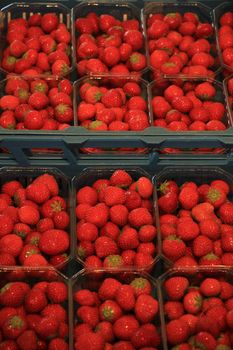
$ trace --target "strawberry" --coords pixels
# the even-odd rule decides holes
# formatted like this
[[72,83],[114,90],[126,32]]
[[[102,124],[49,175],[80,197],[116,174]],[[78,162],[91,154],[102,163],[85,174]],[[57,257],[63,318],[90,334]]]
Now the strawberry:
[[186,247],[185,243],[179,237],[171,235],[170,235],[162,241],[162,250],[164,255],[170,259],[170,260],[175,261],[185,255]]
[[27,205],[23,205],[25,206],[20,207],[18,211],[18,213],[20,221],[26,224],[33,225],[37,224],[40,218],[39,211],[35,208],[31,206]]
[[22,305],[25,295],[25,291],[24,286],[17,282],[13,282],[5,285],[1,288],[0,293],[0,303],[4,306],[17,307]]
[[207,219],[202,221],[201,221],[199,225],[201,234],[204,235],[213,240],[217,240],[219,238],[220,234],[220,228],[219,224],[215,221],[211,219]]
[[19,337],[27,328],[27,324],[25,319],[21,316],[11,316],[7,318],[2,327],[2,331],[5,338],[10,339],[15,339]]
[[93,293],[86,289],[85,289],[77,291],[74,295],[74,300],[78,303],[83,306],[93,306],[95,303],[95,299]]
[[124,170],[118,169],[120,170],[113,171],[115,172],[111,175],[110,180],[111,185],[120,187],[125,188],[129,187],[131,185],[132,181],[132,177]]
[[202,257],[201,258],[199,263],[201,264],[199,265],[221,265],[221,259],[215,254],[211,252],[211,253],[208,254]]
[[98,227],[101,227],[105,225],[108,220],[109,211],[107,206],[105,204],[101,203],[100,203],[95,206],[88,209],[85,216],[85,220],[94,224]]
[[135,308],[135,314],[138,320],[142,323],[147,323],[152,321],[156,315],[158,311],[158,302],[154,298],[149,295],[139,295],[136,301]]
[[149,179],[145,177],[140,177],[137,182],[136,185],[136,189],[139,194],[142,198],[150,198],[152,196],[153,190],[153,185]]
[[190,188],[184,187],[180,191],[178,199],[183,209],[190,210],[198,204],[199,198],[198,192],[195,190],[191,190]]
[[201,284],[200,286],[200,290],[203,295],[207,297],[210,297],[219,295],[221,291],[221,286],[220,282],[216,279],[212,278],[206,278]]
[[183,321],[179,320],[172,320],[168,323],[166,325],[166,331],[167,339],[168,343],[172,345],[176,345],[184,342],[188,339],[189,333],[189,328],[187,323]]
[[117,291],[116,294],[115,299],[116,301],[123,310],[128,311],[133,309],[135,305],[134,289],[133,288],[131,285],[121,285]]
[[144,347],[149,349],[150,345],[152,347],[159,346],[160,342],[160,336],[157,329],[154,325],[149,323],[150,324],[145,324],[139,327],[137,331],[134,334],[131,339],[133,345],[137,348],[139,347],[144,349]]
[[213,250],[213,242],[207,237],[203,235],[200,235],[194,239],[193,244],[193,252],[196,257],[201,257],[206,255],[212,252]]
[[13,221],[9,216],[2,214],[0,214],[0,237],[4,236],[11,233],[13,230],[14,225]]
[[29,313],[33,313],[40,312],[47,304],[47,300],[46,296],[41,290],[37,289],[33,290],[30,290],[26,296],[24,302],[26,311]]
[[137,277],[139,278],[134,278],[134,279],[130,284],[130,286],[132,286],[134,290],[134,293],[136,297],[140,296],[142,294],[150,294],[152,289],[150,282],[146,279],[142,277]]
[[106,321],[102,321],[96,326],[95,331],[96,333],[100,333],[102,335],[106,342],[112,342],[114,339],[113,327],[111,323]]
[[67,286],[62,282],[52,282],[48,284],[47,293],[47,295],[49,299],[52,303],[62,303],[66,301],[68,296]]
[[51,196],[57,196],[59,192],[59,189],[57,181],[55,177],[54,176],[47,173],[42,175],[41,175],[34,180],[34,184],[37,184],[42,183],[46,185],[49,189]]
[[165,281],[164,286],[165,289],[167,294],[168,294],[169,299],[174,300],[178,300],[182,299],[189,285],[189,282],[187,278],[183,277],[172,277]]
[[117,319],[113,326],[113,330],[116,337],[122,340],[130,340],[133,335],[137,330],[139,328],[139,324],[137,320],[134,316],[130,315],[124,315],[126,316],[122,316]]
[[181,221],[181,219],[179,219],[177,227],[177,234],[182,240],[187,241],[194,239],[199,235],[199,226],[191,219],[187,218],[187,219]]
[[233,210],[233,203],[229,202],[225,202],[227,203],[224,203],[220,206],[219,211],[220,218],[223,222],[223,223],[231,225],[233,222],[233,214],[232,216]]
[[120,268],[125,265],[124,264],[123,258],[119,255],[110,255],[106,257],[105,258],[103,264],[104,267],[109,268]]
[[96,327],[99,321],[99,316],[98,309],[97,307],[87,306],[80,306],[77,311],[77,315],[80,320],[84,323],[86,323],[90,325],[92,327]]
[[64,307],[59,304],[49,304],[42,310],[41,314],[43,317],[50,318],[57,320],[61,323],[62,322],[66,322],[67,320],[67,312]]
[[111,238],[104,236],[97,238],[97,240],[95,242],[95,248],[97,256],[101,258],[106,257],[110,255],[113,255],[118,253],[118,249],[116,244]]
[[55,229],[51,229],[53,230],[49,230],[42,233],[39,243],[39,247],[43,253],[50,255],[55,255],[66,252],[69,247],[69,237],[66,231]]
[[166,213],[172,213],[176,210],[178,203],[178,199],[177,195],[173,192],[168,192],[168,193],[162,196],[158,199],[158,203],[159,209]]
[[167,301],[164,305],[164,310],[166,315],[169,320],[175,319],[179,319],[184,313],[184,309],[182,303],[177,301]]
[[41,338],[46,339],[47,339],[51,337],[55,337],[57,333],[59,326],[59,321],[54,317],[45,316],[41,318],[41,320],[37,323],[36,330],[37,333]]
[[138,247],[139,243],[138,238],[138,234],[136,230],[130,227],[126,226],[122,231],[119,236],[118,239],[118,244],[121,249],[125,250],[130,249],[134,249]]
[[184,302],[184,307],[187,312],[193,314],[198,314],[202,307],[202,303],[203,299],[201,295],[198,291],[190,291],[192,292],[188,292],[184,297],[183,304]]
[[104,321],[108,321],[113,323],[120,318],[122,314],[122,310],[121,309],[115,301],[109,300],[107,300],[100,306],[99,311],[100,315],[100,319]]
[[107,206],[111,206],[119,204],[124,204],[124,203],[126,199],[124,190],[120,188],[112,186],[109,186],[105,188],[104,193],[104,201]]
[[104,340],[103,336],[97,333],[91,332],[89,332],[88,335],[84,333],[77,337],[75,344],[74,343],[75,350],[104,350]]
[[77,193],[76,198],[78,204],[80,204],[85,203],[90,205],[93,206],[97,203],[97,194],[94,188],[93,188],[89,186],[84,186],[84,187],[80,189]]
[[64,339],[60,338],[55,338],[51,340],[49,344],[49,350],[55,350],[59,348],[59,349],[64,350],[68,350],[68,345],[66,341]]
[[107,348],[104,350],[122,350],[120,349],[127,350],[134,350],[133,345],[132,347],[131,342],[127,341],[120,341],[116,342],[113,346],[114,347],[109,348],[105,347]]
[[99,296],[101,300],[114,299],[116,295],[117,291],[121,285],[121,284],[118,280],[111,278],[106,278],[101,285],[98,292]]
[[37,337],[35,331],[31,330],[26,330],[18,337],[17,341],[17,345],[18,345],[20,349],[31,350],[36,350],[37,348]]
[[220,207],[226,200],[226,193],[222,190],[219,187],[218,189],[213,187],[214,186],[210,186],[209,190],[208,191],[206,196],[207,202],[211,203],[211,204],[216,208]]

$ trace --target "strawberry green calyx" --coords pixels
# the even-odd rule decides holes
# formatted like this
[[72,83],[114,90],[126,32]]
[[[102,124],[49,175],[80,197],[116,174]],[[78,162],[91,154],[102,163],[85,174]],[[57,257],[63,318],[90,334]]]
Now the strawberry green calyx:
[[17,60],[16,57],[12,56],[8,56],[7,60],[7,64],[12,65],[14,65],[15,64]]
[[101,98],[102,96],[102,93],[100,92],[98,92],[94,94],[94,98],[97,103]]
[[68,106],[66,104],[62,104],[62,103],[56,106],[56,111],[60,113],[60,114],[64,114],[67,110]]
[[36,236],[31,239],[31,244],[35,245],[36,246],[40,245],[39,244],[39,240],[40,240],[39,236]]
[[77,250],[77,255],[82,259],[86,258],[86,253],[84,248],[82,247],[78,247]]
[[107,266],[110,267],[119,267],[123,265],[123,260],[121,256],[119,255],[110,255],[106,258],[107,260]]
[[21,329],[24,324],[24,322],[20,316],[13,316],[8,322],[10,326],[11,324],[12,328],[17,329]]
[[166,16],[166,17],[170,17],[173,18],[177,17],[177,14],[172,12],[170,14],[169,12]]
[[213,261],[217,259],[219,259],[219,257],[212,252],[208,254],[203,257],[205,260]]
[[51,208],[52,208],[54,212],[58,212],[62,211],[62,205],[60,201],[55,201],[51,204]]
[[32,248],[30,249],[26,252],[25,257],[26,258],[32,255],[37,254],[38,254],[38,251],[35,249]]
[[35,87],[34,88],[35,91],[44,93],[46,88],[44,84],[42,83],[37,83]]
[[165,194],[168,186],[168,181],[164,181],[159,187],[158,190],[164,194]]
[[221,194],[218,189],[212,188],[210,189],[209,190],[207,196],[208,199],[212,202],[214,202],[220,199],[221,198]]
[[138,63],[140,60],[140,58],[137,53],[135,53],[131,55],[130,58],[130,62],[133,63]]
[[114,317],[114,311],[111,307],[107,306],[102,310],[102,314],[105,320],[107,321],[111,321]]
[[216,346],[218,347],[215,348],[215,350],[231,350],[231,348],[226,345],[220,344]]
[[131,286],[132,286],[137,289],[143,289],[147,286],[148,282],[145,278],[139,277],[140,278],[136,278],[131,282]]
[[6,292],[8,289],[9,291],[10,286],[11,288],[12,283],[7,283],[5,286],[0,289],[0,294],[2,294]]
[[194,299],[194,306],[199,309],[201,308],[203,300],[201,296],[195,296]]
[[69,71],[69,69],[68,65],[64,63],[61,67],[61,73],[62,75],[66,75]]

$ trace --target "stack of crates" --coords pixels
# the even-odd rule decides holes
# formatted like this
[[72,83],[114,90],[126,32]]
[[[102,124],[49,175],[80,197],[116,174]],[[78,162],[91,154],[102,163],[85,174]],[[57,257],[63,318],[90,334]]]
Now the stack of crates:
[[[47,82],[49,98],[60,91],[68,91],[72,117],[69,121],[57,123],[56,130],[52,128],[25,130],[19,118],[14,128],[1,124],[1,116],[4,110],[0,109],[0,230],[5,215],[14,215],[13,227],[6,235],[18,235],[23,245],[35,245],[33,250],[15,253],[12,264],[6,263],[1,255],[7,251],[0,234],[0,315],[6,305],[1,295],[11,283],[24,282],[25,294],[41,281],[40,288],[47,293],[47,304],[61,304],[65,317],[59,321],[63,326],[56,331],[56,336],[42,336],[35,349],[62,350],[83,350],[80,344],[85,330],[80,324],[88,322],[94,330],[98,323],[91,324],[91,320],[86,321],[80,310],[94,305],[82,304],[80,291],[88,289],[95,297],[106,281],[123,285],[149,284],[149,293],[158,303],[158,309],[153,318],[139,324],[153,323],[153,340],[140,346],[124,345],[113,346],[121,337],[108,340],[109,344],[100,350],[130,350],[147,348],[165,350],[174,349],[178,342],[172,342],[167,326],[170,321],[165,304],[171,301],[166,282],[178,276],[186,279],[187,286],[200,285],[206,277],[220,279],[233,284],[232,273],[233,260],[221,259],[212,264],[203,263],[200,257],[194,256],[195,267],[191,262],[178,263],[164,251],[164,242],[169,234],[164,233],[161,218],[164,214],[181,216],[180,211],[183,207],[164,212],[160,203],[162,185],[172,179],[180,188],[189,181],[199,186],[220,180],[229,184],[228,200],[232,202],[233,168],[232,148],[233,142],[233,116],[232,107],[233,91],[229,91],[233,80],[233,65],[228,65],[222,54],[219,33],[221,16],[228,11],[233,12],[233,2],[222,3],[218,0],[206,0],[199,3],[188,1],[151,1],[130,0],[126,2],[106,0],[86,1],[81,3],[70,0],[64,0],[39,3],[35,1],[9,3],[9,0],[1,0],[0,60],[3,61],[7,44],[6,36],[9,22],[17,18],[29,19],[33,14],[55,13],[60,23],[64,23],[70,32],[69,61],[65,74],[59,76],[41,72],[36,76],[24,75],[11,73],[1,66],[0,97],[11,94],[9,87],[13,80],[21,79],[25,85]],[[153,218],[151,225],[157,229],[152,241],[142,240],[147,248],[152,250],[150,262],[109,267],[103,263],[105,255],[97,263],[93,258],[93,264],[86,264],[87,256],[78,231],[90,206],[90,202],[81,214],[77,208],[80,203],[78,196],[79,191],[86,186],[90,187],[104,179],[108,182],[118,169],[126,171],[131,179],[130,183],[122,187],[124,191],[137,190],[137,181],[141,178],[149,178],[154,188],[143,204]],[[207,75],[190,75],[186,73],[166,74],[156,69],[150,57],[153,51],[153,40],[148,39],[148,19],[170,13],[195,13],[201,21],[210,23],[214,31],[210,41],[213,62]],[[98,74],[83,67],[77,45],[78,38],[77,19],[86,17],[90,13],[111,15],[120,21],[137,19],[144,43],[139,52],[145,59],[144,67],[135,71],[129,67],[129,75],[109,70]],[[209,83],[215,91],[212,101],[224,104],[225,108],[221,121],[223,126],[221,130],[212,128],[194,129],[167,128],[170,121],[164,124],[165,111],[155,109],[155,100],[164,97],[164,92],[170,85],[193,91],[202,83]],[[82,92],[88,84],[104,91],[121,87],[127,83],[136,85],[145,104],[142,109],[147,117],[147,126],[122,129],[106,128],[97,130],[99,125],[93,114],[89,117],[80,118],[79,108],[85,103]],[[23,200],[30,201],[30,186],[41,183],[41,191],[52,178],[55,189],[48,194],[48,201],[54,200],[63,213],[55,225],[56,229],[65,231],[66,247],[57,253],[50,253],[38,242],[44,233],[54,229],[54,216],[43,216],[43,201],[38,201],[34,209],[39,218],[34,222],[31,216],[24,221],[20,220],[18,211]],[[48,292],[57,282],[68,294],[63,298],[54,300]],[[43,252],[38,267],[33,260],[24,265],[24,260],[33,254],[40,255],[38,245]],[[21,222],[30,230],[23,234],[14,228]],[[48,237],[46,242],[57,245],[62,238],[56,237],[53,231],[54,239]],[[3,331],[0,316],[0,349],[6,338]],[[193,248],[192,242],[186,245],[187,251],[178,258],[186,258]],[[52,338],[63,338],[61,343],[50,345]],[[38,227],[38,222],[46,217],[46,227]],[[95,238],[88,246],[94,256]],[[96,303],[104,303],[107,299],[97,297]],[[126,111],[130,97],[126,94],[127,100],[123,103]],[[99,225],[96,237],[104,235]],[[98,349],[90,341],[89,350]],[[8,188],[8,182],[16,186],[13,190]],[[22,301],[13,307],[21,307],[26,301]],[[138,254],[137,247],[128,249]],[[218,256],[216,246],[211,253]],[[233,252],[232,248],[220,254]],[[132,314],[132,308],[123,312]],[[233,338],[228,348],[233,348]],[[9,201],[5,208],[6,195]],[[9,251],[16,249],[12,244]],[[130,342],[131,336],[123,341]],[[25,349],[18,343],[18,349]],[[27,239],[27,233],[33,237]],[[35,350],[29,347],[24,350]]]

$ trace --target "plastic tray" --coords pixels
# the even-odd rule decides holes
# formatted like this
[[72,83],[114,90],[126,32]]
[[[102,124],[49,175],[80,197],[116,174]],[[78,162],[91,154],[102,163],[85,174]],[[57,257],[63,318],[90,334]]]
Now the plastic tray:
[[[161,293],[162,305],[165,303],[163,302],[168,300],[168,299],[164,290],[163,285],[166,280],[172,277],[178,276],[182,276],[186,277],[189,281],[191,286],[201,285],[200,284],[204,278],[220,278],[224,281],[228,282],[232,284],[232,269],[228,268],[198,268],[194,269],[190,268],[191,269],[172,269],[160,277],[158,281],[161,289]],[[168,350],[172,347],[168,345],[167,340],[165,325],[166,324],[165,319],[164,308],[161,308],[161,312],[163,316],[164,324],[162,328],[163,350]]]
[[59,188],[59,193],[66,201],[67,205],[67,209],[70,216],[70,224],[67,230],[70,234],[70,247],[67,253],[67,257],[63,264],[55,266],[59,269],[64,269],[69,261],[72,257],[72,252],[73,230],[73,211],[71,187],[71,184],[67,176],[65,176],[62,172],[55,168],[40,167],[26,168],[14,167],[10,168],[8,167],[0,168],[0,187],[6,182],[10,181],[15,180],[19,181],[23,186],[29,185],[34,179],[43,174],[47,173],[54,176],[58,182]]
[[[110,14],[119,20],[123,21],[134,18],[138,19],[140,23],[140,28],[142,33],[145,41],[145,36],[144,29],[142,24],[141,17],[140,8],[138,8],[130,1],[125,3],[122,1],[114,1],[114,3],[105,0],[100,2],[92,0],[92,1],[82,2],[76,6],[72,10],[73,34],[73,47],[76,48],[75,24],[77,18],[85,17],[89,12],[94,12],[98,15],[105,14]],[[77,62],[76,49],[73,50],[74,56],[74,61]],[[138,72],[138,74],[143,74],[148,68],[144,68],[142,71]],[[142,48],[140,52],[146,55],[146,53]]]
[[[197,166],[191,166],[187,164],[181,166],[177,165],[170,167],[166,167],[160,172],[156,174],[154,180],[156,188],[158,188],[158,185],[162,183],[167,180],[175,180],[179,187],[183,184],[188,181],[194,181],[198,186],[204,183],[208,183],[214,180],[219,179],[226,181],[230,186],[231,191],[228,196],[229,199],[232,200],[232,186],[233,182],[232,169],[228,173],[220,168],[209,165]],[[161,233],[160,228],[160,223],[158,220],[157,224],[159,236],[161,241],[162,241]],[[162,255],[168,263],[171,267],[174,264],[162,253]]]
[[[10,5],[8,1],[8,5],[1,8],[2,20],[1,25],[0,50],[0,58],[2,59],[3,54],[3,50],[5,49],[7,44],[6,41],[7,26],[8,22],[12,19],[18,18],[22,18],[26,19],[30,17],[33,13],[39,13],[43,14],[51,12],[56,13],[59,17],[60,23],[65,23],[70,31],[72,27],[71,18],[71,13],[70,9],[61,3],[43,2],[39,3],[32,3],[34,4],[24,2],[20,3],[11,3]],[[66,75],[69,75],[74,68],[73,51],[73,45],[71,45],[71,53],[70,57],[71,63],[70,68]],[[7,75],[7,71],[0,67],[0,71]],[[45,76],[45,74],[41,74],[40,76]],[[3,5],[3,3],[0,4]]]
[[[29,269],[23,268],[21,267],[17,270],[9,268],[0,268],[1,289],[6,283],[17,282],[26,282],[32,287],[39,282],[49,282],[58,281],[62,282],[67,285],[68,292],[69,290],[69,281],[66,277],[55,270],[51,268]],[[71,343],[72,331],[70,315],[70,308],[71,310],[70,302],[71,298],[69,297],[66,303],[61,304],[67,312],[68,317],[67,322],[69,326],[69,331],[67,342],[69,345],[70,350],[71,348]]]
[[[176,3],[172,2],[168,3],[159,2],[161,3],[152,2],[145,5],[142,12],[143,18],[143,23],[145,34],[147,31],[147,20],[152,14],[159,13],[165,14],[173,12],[178,12],[183,15],[186,12],[193,12],[198,16],[200,20],[212,24],[213,28],[214,28],[212,12],[210,8],[206,4],[199,2],[180,2]],[[217,53],[215,35],[208,39],[211,45],[211,52],[215,58],[215,64],[213,68],[214,75],[216,76],[220,70],[220,67]],[[150,57],[148,49],[148,39],[146,34],[146,40],[147,46],[146,44],[148,62],[147,63],[153,72],[153,68],[150,64]],[[159,73],[160,76],[164,74]]]
[[[82,270],[72,278],[71,284],[72,286],[72,294],[79,290],[85,289],[89,289],[92,291],[97,291],[100,285],[105,278],[115,278],[121,282],[125,284],[129,284],[134,278],[138,278],[140,277],[148,279],[151,283],[152,287],[152,296],[158,300],[159,304],[159,315],[155,319],[154,324],[159,327],[161,333],[161,325],[163,324],[162,317],[162,313],[160,312],[161,306],[161,301],[160,303],[161,298],[158,287],[157,282],[153,277],[147,274],[133,271],[129,272],[124,272],[122,269],[120,273],[110,274],[104,270],[98,270],[86,271]],[[73,325],[76,325],[77,319],[74,314],[78,306],[76,302],[72,301],[72,313]],[[158,350],[163,350],[162,344],[156,348],[160,349]],[[72,343],[74,340],[72,337]]]
[[[77,176],[73,180],[73,186],[75,193],[80,189],[85,186],[90,186],[98,179],[109,179],[112,174],[116,169],[115,169],[106,165],[104,169],[96,167],[97,168],[91,168],[85,169]],[[147,178],[152,179],[152,176],[138,167],[129,167],[119,167],[119,169],[123,169],[127,171],[132,177],[134,181],[138,179],[142,176],[146,176]],[[143,268],[138,268],[140,270],[145,270],[150,271],[157,262],[158,262],[160,254],[160,249],[159,242],[156,243],[157,249],[157,254],[154,258],[152,264]],[[77,252],[74,252],[74,255],[79,263],[85,266],[85,262],[77,254]],[[156,209],[153,206],[154,225],[156,225],[157,218],[158,214]],[[153,202],[156,203],[156,191],[154,191],[153,196]],[[136,267],[130,267],[129,270],[136,269]],[[76,247],[76,240],[73,245]],[[75,224],[79,221],[76,219]],[[111,268],[108,269],[111,270]]]

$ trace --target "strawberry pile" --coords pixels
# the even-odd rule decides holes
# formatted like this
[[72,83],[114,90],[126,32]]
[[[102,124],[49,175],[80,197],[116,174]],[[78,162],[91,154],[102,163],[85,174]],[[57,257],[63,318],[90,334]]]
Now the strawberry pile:
[[231,68],[232,71],[233,67],[233,11],[227,11],[229,12],[225,12],[220,18],[219,21],[220,27],[218,31],[218,37],[220,50],[222,51],[222,58],[224,63]]
[[47,13],[43,15],[37,13],[28,17],[28,20],[21,18],[13,19],[8,23],[6,37],[6,44],[8,45],[3,52],[3,57],[1,63],[1,67],[8,72],[19,74],[25,74],[33,76],[40,74],[51,74],[61,76],[67,75],[70,69],[70,49],[71,35],[67,27],[64,23],[61,23],[58,15],[54,13]]
[[[117,131],[125,131],[129,130],[134,131],[140,131],[150,126],[149,121],[147,100],[142,96],[143,94],[142,88],[138,82],[130,81],[127,82],[123,79],[112,79],[101,81],[99,79],[88,82],[84,82],[79,89],[79,101],[77,108],[77,118],[79,125],[91,130],[108,131],[106,130]],[[119,84],[122,87],[115,87]]]
[[70,81],[66,79],[57,80],[51,79],[42,79],[36,78],[32,79],[15,76],[8,76],[6,81],[4,90],[5,94],[0,99],[0,126],[7,129],[26,130],[63,130],[73,124],[72,88]]
[[226,112],[224,102],[224,97],[221,89],[212,81],[179,81],[163,80],[159,83],[155,82],[152,86],[152,108],[154,120],[154,126],[159,127],[163,127],[173,131],[214,131],[225,130],[228,126],[228,121],[226,117]]
[[46,173],[37,177],[29,185],[24,185],[15,179],[4,183],[1,187],[0,196],[0,265],[12,266],[19,265],[34,267],[41,266],[45,266],[49,264],[56,266],[60,265],[66,261],[69,253],[70,240],[67,231],[69,227],[69,216],[66,201],[63,197],[59,195],[59,186],[57,181],[53,175]]
[[176,275],[165,280],[164,287],[166,298],[164,302],[164,308],[166,320],[166,332],[169,349],[176,350],[189,350],[194,349],[217,350],[229,350],[233,348],[233,287],[225,276],[218,278],[204,275],[195,282],[195,277],[190,279],[182,275]]
[[84,17],[76,18],[75,25],[77,40],[76,46],[77,66],[77,71],[80,77],[88,73],[97,74],[103,74],[107,72],[114,74],[127,75],[131,72],[138,72],[143,70],[146,66],[146,57],[144,53],[144,39],[141,30],[141,22],[137,19],[129,19],[121,21],[109,14],[101,14],[99,17],[95,12],[90,12]]
[[144,268],[150,266],[154,261],[154,257],[157,251],[155,242],[157,233],[153,218],[153,203],[152,199],[153,189],[153,185],[147,177],[141,176],[135,182],[132,178],[130,174],[123,170],[115,170],[109,178],[100,178],[94,182],[91,186],[78,187],[76,198],[77,204],[76,208],[77,226],[77,254],[87,267],[93,267],[98,268],[102,267],[111,268],[116,268],[124,266],[135,266],[139,268]]
[[190,181],[184,183],[179,188],[175,181],[169,180],[161,184],[158,190],[159,195],[158,204],[160,215],[160,230],[162,241],[162,253],[177,267],[200,265],[233,265],[233,203],[230,198],[230,187],[226,181],[218,179],[208,183],[204,182],[200,185]]
[[185,74],[191,76],[195,76],[199,75],[204,76],[213,76],[215,68],[215,58],[212,53],[212,43],[214,39],[214,33],[212,25],[207,22],[203,22],[199,19],[197,14],[193,12],[186,12],[182,15],[178,12],[171,12],[166,14],[158,13],[153,14],[147,18],[146,22],[147,26],[148,48],[150,57],[150,64],[155,72],[155,78],[159,72],[160,73],[168,75]]
[[37,282],[32,285],[26,282],[10,282],[8,283],[1,281],[0,298],[0,350],[37,350],[41,349],[56,350],[68,350],[68,331],[67,292],[67,286],[64,282],[56,281],[51,282],[43,281]]
[[[75,315],[75,323],[74,334],[75,350],[156,350],[161,341],[159,331],[155,324],[158,318],[159,308],[158,302],[152,294],[152,285],[150,281],[142,277],[131,278],[131,282],[126,284],[115,278],[106,277],[95,291],[88,289],[83,289],[79,290],[74,293],[74,300],[77,305]],[[99,276],[92,276],[95,278]]]

